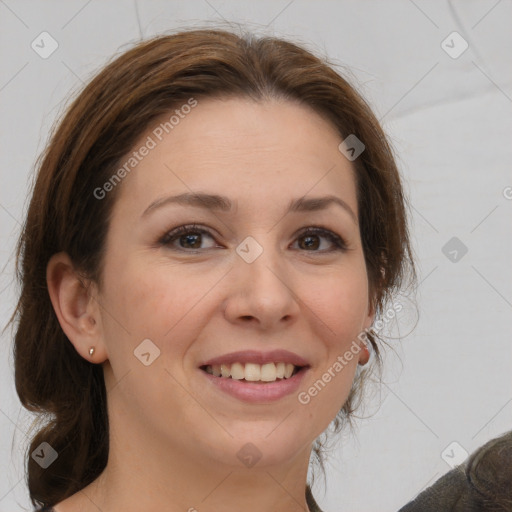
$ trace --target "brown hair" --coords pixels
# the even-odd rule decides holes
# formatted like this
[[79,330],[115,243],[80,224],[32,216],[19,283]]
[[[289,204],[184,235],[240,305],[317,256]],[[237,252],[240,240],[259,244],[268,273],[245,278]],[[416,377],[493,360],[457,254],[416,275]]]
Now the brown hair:
[[[406,201],[393,155],[379,123],[364,100],[328,63],[295,44],[271,37],[256,38],[249,34],[241,36],[222,30],[203,29],[184,31],[143,41],[113,60],[76,97],[55,129],[38,165],[38,172],[26,218],[17,248],[17,276],[21,284],[20,298],[12,318],[17,320],[14,349],[16,390],[24,407],[39,414],[46,421],[30,442],[29,455],[44,440],[60,454],[51,466],[44,470],[27,455],[28,487],[33,504],[54,505],[83,488],[99,476],[107,464],[109,446],[106,390],[101,365],[90,364],[79,355],[62,330],[51,303],[46,282],[46,265],[54,253],[65,251],[85,278],[101,284],[105,240],[118,186],[101,201],[92,192],[108,181],[121,161],[154,119],[192,98],[247,97],[258,101],[274,98],[296,101],[309,106],[333,123],[343,139],[352,133],[365,144],[365,149],[355,162],[360,231],[368,275],[371,299],[378,316],[394,292],[401,287],[406,276],[416,277],[407,226]],[[358,373],[349,397],[334,421],[336,432],[355,409],[365,371]],[[378,366],[380,362],[378,335],[368,332]],[[322,465],[319,444],[315,444],[314,451]],[[307,485],[308,502],[313,502],[311,492]]]

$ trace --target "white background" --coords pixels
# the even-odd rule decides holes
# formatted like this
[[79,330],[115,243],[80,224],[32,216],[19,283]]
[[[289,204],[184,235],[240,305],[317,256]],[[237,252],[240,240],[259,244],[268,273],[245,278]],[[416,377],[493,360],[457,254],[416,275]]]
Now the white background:
[[[468,452],[512,427],[512,360],[510,344],[512,296],[511,244],[511,198],[512,68],[511,0],[441,2],[421,0],[365,1],[180,1],[0,1],[0,6],[0,109],[1,145],[0,151],[1,323],[3,328],[13,310],[17,292],[13,271],[13,249],[22,219],[35,160],[46,142],[48,130],[72,91],[76,90],[117,51],[122,51],[141,38],[197,24],[238,21],[252,31],[289,38],[351,70],[353,82],[373,106],[395,148],[412,206],[411,227],[421,280],[417,298],[419,317],[411,334],[393,342],[397,354],[387,357],[384,381],[369,408],[374,415],[357,423],[356,434],[342,434],[328,465],[326,493],[320,478],[313,491],[323,511],[395,511],[450,468],[440,454],[454,440]],[[13,385],[11,331],[4,332],[0,346],[0,512],[30,510],[23,474],[22,452],[31,418],[20,406]],[[32,51],[31,42],[43,31],[48,31],[60,46],[47,60]],[[455,60],[440,45],[455,30],[469,43],[469,48]],[[455,264],[444,255],[441,248],[454,236],[467,246],[468,252]],[[417,315],[409,304],[400,332],[407,335]],[[451,37],[453,52],[462,47]]]

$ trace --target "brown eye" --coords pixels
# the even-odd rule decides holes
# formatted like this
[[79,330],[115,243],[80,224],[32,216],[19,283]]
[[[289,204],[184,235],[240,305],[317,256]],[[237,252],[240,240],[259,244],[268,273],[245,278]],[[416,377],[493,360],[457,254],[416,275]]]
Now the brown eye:
[[[321,228],[308,228],[307,230],[301,233],[297,240],[298,240],[299,248],[309,252],[321,252],[319,253],[330,252],[340,250],[346,250],[346,243],[342,238],[331,231]],[[330,248],[318,250],[322,245],[322,239],[327,239],[332,247]]]
[[160,241],[161,244],[167,246],[172,249],[181,250],[193,250],[208,249],[214,247],[215,245],[208,247],[201,247],[205,237],[214,240],[210,232],[194,225],[190,225],[188,226],[181,226],[167,233]]
[[202,234],[200,233],[192,233],[188,234],[182,235],[178,238],[180,247],[188,248],[197,249],[201,248]]

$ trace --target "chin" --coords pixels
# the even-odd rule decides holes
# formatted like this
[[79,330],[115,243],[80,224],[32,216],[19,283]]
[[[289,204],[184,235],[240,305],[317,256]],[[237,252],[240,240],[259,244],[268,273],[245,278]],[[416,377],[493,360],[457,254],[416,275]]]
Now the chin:
[[297,427],[290,430],[290,425],[284,426],[287,420],[280,424],[282,417],[277,421],[265,422],[265,428],[245,428],[242,432],[230,431],[233,437],[225,438],[226,443],[216,443],[208,453],[215,459],[217,463],[222,462],[229,466],[253,468],[252,467],[262,468],[282,465],[292,460],[306,449],[310,449],[314,438],[309,439],[304,434],[304,429]]

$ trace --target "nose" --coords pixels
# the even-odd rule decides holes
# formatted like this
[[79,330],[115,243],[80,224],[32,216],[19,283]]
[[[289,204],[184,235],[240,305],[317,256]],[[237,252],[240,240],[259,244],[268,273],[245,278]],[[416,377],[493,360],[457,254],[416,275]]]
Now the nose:
[[252,324],[262,330],[267,330],[278,327],[292,324],[298,317],[300,309],[300,301],[294,289],[297,285],[296,273],[286,266],[282,256],[278,250],[265,247],[260,256],[250,263],[236,254],[233,270],[229,274],[230,284],[224,312],[227,319],[232,323],[247,324]]

